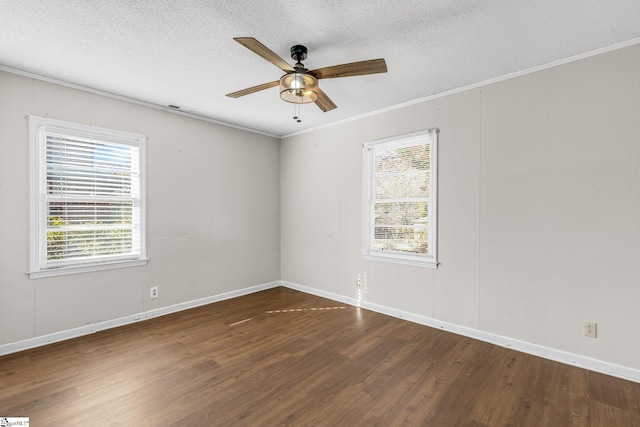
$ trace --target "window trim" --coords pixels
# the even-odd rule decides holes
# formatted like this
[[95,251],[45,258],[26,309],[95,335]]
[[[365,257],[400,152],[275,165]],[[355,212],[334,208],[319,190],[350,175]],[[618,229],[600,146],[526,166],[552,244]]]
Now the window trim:
[[[120,268],[147,265],[146,242],[146,136],[139,134],[103,128],[30,115],[29,120],[30,168],[30,268],[27,275],[32,279]],[[55,132],[70,136],[86,138],[95,140],[137,146],[139,151],[139,177],[140,181],[139,216],[141,224],[139,228],[140,238],[140,254],[133,256],[116,256],[100,259],[93,259],[89,258],[80,262],[76,260],[57,265],[46,266],[42,259],[46,254],[46,202],[44,190],[46,183],[46,140],[45,133]]]
[[[363,144],[363,215],[362,258],[368,260],[388,262],[424,267],[437,268],[438,264],[437,255],[437,211],[438,187],[437,183],[438,171],[437,167],[438,159],[438,142],[439,128],[425,130],[371,141]],[[429,221],[430,225],[429,234],[429,241],[430,255],[426,255],[376,250],[373,245],[374,237],[373,216],[374,165],[374,147],[387,146],[395,146],[402,147],[427,137],[430,141],[430,180]]]

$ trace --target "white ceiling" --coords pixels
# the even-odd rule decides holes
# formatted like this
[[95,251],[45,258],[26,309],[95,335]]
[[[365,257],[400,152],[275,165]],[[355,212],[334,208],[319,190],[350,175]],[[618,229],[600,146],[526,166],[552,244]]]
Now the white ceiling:
[[[286,135],[354,117],[599,49],[640,38],[640,1],[636,0],[349,0],[107,0],[0,0],[0,66],[22,71],[162,106],[170,104],[212,119],[276,135]],[[279,99],[277,87],[236,99],[228,98],[224,94],[277,79],[284,73],[232,39],[241,36],[254,37],[292,64],[289,49],[294,44],[307,45],[310,54],[303,64],[310,69],[382,57],[387,61],[388,73],[319,81],[321,87],[339,108],[325,114],[313,104],[301,106],[302,123],[293,120],[294,106]]]

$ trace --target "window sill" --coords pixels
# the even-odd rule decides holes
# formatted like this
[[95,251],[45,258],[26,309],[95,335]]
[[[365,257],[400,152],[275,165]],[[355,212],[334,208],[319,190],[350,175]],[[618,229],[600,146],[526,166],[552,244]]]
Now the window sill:
[[106,270],[147,265],[148,259],[136,259],[138,260],[118,261],[98,264],[77,266],[60,267],[43,270],[32,271],[28,272],[29,278],[33,279],[66,275],[83,273]]
[[430,259],[426,259],[415,256],[410,256],[390,253],[382,255],[377,253],[363,253],[363,259],[373,261],[387,262],[392,263],[415,266],[422,267],[433,268],[437,268],[438,262]]

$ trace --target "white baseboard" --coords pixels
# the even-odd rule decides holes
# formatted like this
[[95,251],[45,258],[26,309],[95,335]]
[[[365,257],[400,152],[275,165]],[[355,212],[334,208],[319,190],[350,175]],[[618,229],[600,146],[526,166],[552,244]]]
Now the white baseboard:
[[289,288],[329,299],[347,304],[364,308],[373,311],[453,333],[547,359],[635,382],[640,383],[640,370],[627,367],[539,345],[462,326],[424,316],[411,313],[364,301],[359,301],[355,299],[282,280],[282,285]]
[[90,334],[100,331],[150,319],[156,317],[197,307],[245,295],[276,287],[281,286],[281,281],[275,281],[221,294],[164,307],[111,320],[88,325],[72,329],[36,337],[13,343],[0,345],[0,356],[25,350]]
[[640,370],[635,369],[543,346],[462,326],[364,301],[286,281],[275,281],[221,294],[177,304],[123,317],[50,334],[8,344],[0,345],[0,356],[70,339],[168,314],[281,286],[366,309],[457,334],[566,364],[640,383]]

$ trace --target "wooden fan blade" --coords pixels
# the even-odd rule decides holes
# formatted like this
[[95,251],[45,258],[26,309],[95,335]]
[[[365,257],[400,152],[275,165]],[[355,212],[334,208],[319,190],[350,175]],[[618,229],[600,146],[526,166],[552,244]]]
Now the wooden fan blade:
[[254,38],[250,37],[238,37],[233,39],[247,48],[287,73],[296,71],[296,70],[283,59],[260,42]]
[[315,99],[315,104],[324,112],[326,112],[334,109],[337,108],[337,107],[333,101],[319,88],[318,89],[318,96],[316,100]]
[[310,74],[314,75],[317,79],[337,78],[342,77],[365,75],[370,74],[383,73],[387,72],[386,62],[383,58],[378,59],[349,63],[326,67],[310,71]]
[[238,98],[250,94],[279,85],[279,80],[267,83],[248,88],[242,90],[227,94],[226,96],[233,98]]

